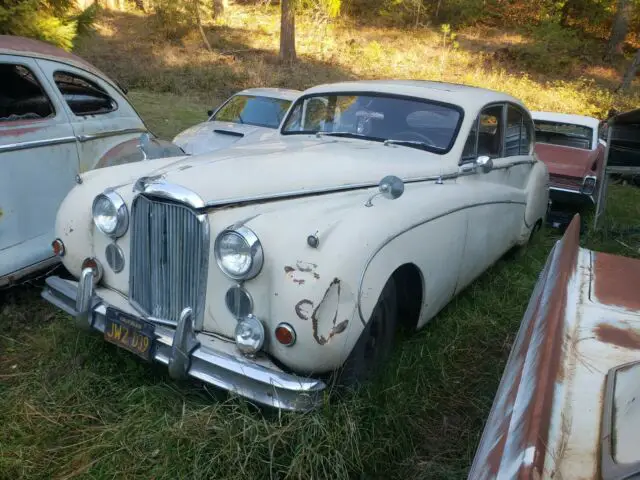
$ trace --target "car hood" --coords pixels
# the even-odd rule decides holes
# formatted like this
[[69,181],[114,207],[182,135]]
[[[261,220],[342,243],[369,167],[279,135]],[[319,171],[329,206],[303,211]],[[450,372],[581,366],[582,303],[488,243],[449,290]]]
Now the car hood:
[[593,164],[597,157],[597,151],[586,150],[570,147],[540,143],[536,143],[535,151],[539,159],[543,161],[548,167],[550,175],[560,175],[564,176],[582,178],[590,172]]
[[206,121],[191,127],[178,134],[174,139],[173,142],[182,148],[188,154],[195,155],[229,147],[239,141],[245,141],[249,138],[254,138],[257,140],[264,140],[263,135],[271,136],[277,134],[278,130],[265,127],[243,124],[215,121]]
[[[455,168],[455,162],[445,162],[443,156],[412,148],[394,145],[386,146],[379,142],[316,137],[304,135],[268,142],[253,143],[206,154],[180,158],[170,163],[154,163],[159,166],[145,175],[152,178],[155,183],[164,182],[181,186],[196,194],[207,204],[224,204],[299,194],[311,193],[323,190],[375,185],[386,175],[396,175],[404,179],[451,173]],[[394,158],[394,166],[390,166],[389,157]]]

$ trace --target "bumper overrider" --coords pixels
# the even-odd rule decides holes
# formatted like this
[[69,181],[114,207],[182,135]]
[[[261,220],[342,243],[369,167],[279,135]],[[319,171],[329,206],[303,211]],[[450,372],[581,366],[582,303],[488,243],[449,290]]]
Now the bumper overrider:
[[[321,403],[326,386],[321,380],[301,377],[286,373],[265,357],[249,359],[236,352],[233,342],[194,331],[192,310],[185,307],[175,329],[155,324],[152,349],[150,355],[155,361],[167,365],[170,376],[176,380],[191,377],[249,399],[261,404],[285,410],[296,410],[303,411],[313,409]],[[54,276],[46,279],[46,285],[42,293],[43,298],[73,317],[79,327],[105,332],[107,309],[110,305],[100,294],[102,289],[94,287],[92,270],[88,268],[83,270],[78,282],[67,280]]]

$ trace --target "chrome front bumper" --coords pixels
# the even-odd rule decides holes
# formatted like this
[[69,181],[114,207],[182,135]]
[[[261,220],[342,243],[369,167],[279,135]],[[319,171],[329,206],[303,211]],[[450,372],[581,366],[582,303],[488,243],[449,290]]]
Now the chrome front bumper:
[[[155,324],[155,350],[152,355],[155,360],[168,366],[170,376],[176,380],[191,377],[247,398],[261,404],[281,409],[303,411],[313,409],[321,403],[326,385],[320,380],[295,376],[284,372],[266,358],[247,359],[237,352],[234,343],[202,333],[196,333],[193,328],[193,316],[190,308],[182,312],[176,330]],[[108,292],[100,288],[94,289],[92,270],[86,269],[82,274],[79,282],[69,281],[55,276],[47,278],[42,297],[76,319],[76,324],[80,327],[104,332],[107,306],[120,307],[109,303],[102,297]]]

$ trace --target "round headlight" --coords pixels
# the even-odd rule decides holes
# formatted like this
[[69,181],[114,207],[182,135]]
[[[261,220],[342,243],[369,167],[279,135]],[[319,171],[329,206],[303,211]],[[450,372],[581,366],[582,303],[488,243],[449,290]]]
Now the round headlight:
[[129,215],[126,204],[120,195],[113,191],[107,191],[95,197],[93,202],[92,209],[93,220],[97,228],[102,232],[110,237],[117,238],[125,234],[128,228]]
[[240,321],[239,321],[235,330],[235,338],[237,347],[244,355],[253,355],[261,349],[264,343],[265,335],[264,325],[253,315],[249,315]]
[[261,270],[263,263],[263,251],[260,242],[254,232],[244,226],[237,228],[229,228],[220,233],[216,239],[214,249],[216,260],[220,268],[226,275],[235,280],[247,280],[255,277]]

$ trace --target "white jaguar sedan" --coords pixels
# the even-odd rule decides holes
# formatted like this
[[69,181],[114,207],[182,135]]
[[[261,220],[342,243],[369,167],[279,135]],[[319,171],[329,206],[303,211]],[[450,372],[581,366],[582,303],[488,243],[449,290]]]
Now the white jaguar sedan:
[[317,86],[306,91],[291,105],[278,135],[270,141],[239,145],[213,153],[118,166],[87,173],[66,198],[58,212],[54,246],[77,281],[49,277],[42,296],[74,317],[78,325],[100,331],[104,338],[146,359],[165,363],[174,378],[192,377],[269,406],[295,410],[312,408],[321,404],[329,373],[342,385],[353,385],[370,378],[388,358],[398,326],[422,327],[456,295],[512,247],[525,244],[544,219],[548,201],[548,170],[533,154],[534,127],[529,112],[519,100],[504,94],[466,86],[420,81],[363,81]]
[[208,120],[187,129],[180,133],[174,138],[173,143],[179,146],[187,153],[193,155],[226,148],[237,143],[249,143],[255,141],[263,141],[277,134],[282,121],[291,104],[301,92],[297,90],[270,88],[254,88],[241,91],[232,96],[224,102],[215,110],[210,110]]

